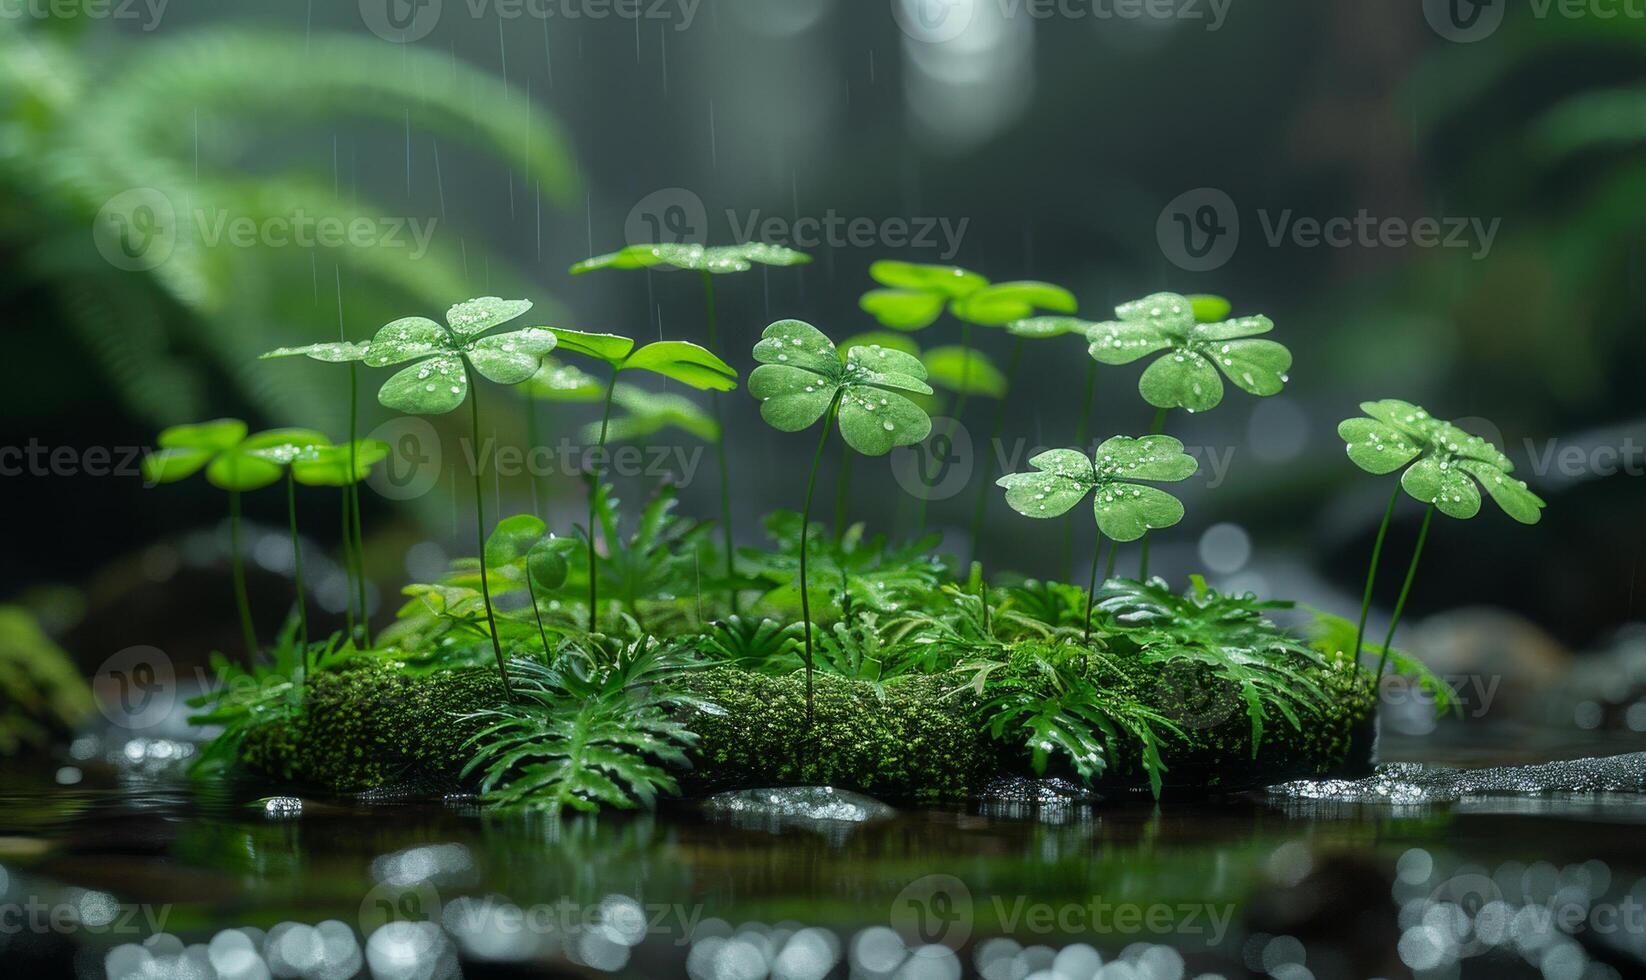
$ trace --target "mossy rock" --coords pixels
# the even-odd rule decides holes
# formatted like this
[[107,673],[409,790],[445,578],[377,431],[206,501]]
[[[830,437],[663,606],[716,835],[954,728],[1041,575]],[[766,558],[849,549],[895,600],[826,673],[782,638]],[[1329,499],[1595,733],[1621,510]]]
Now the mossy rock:
[[[991,738],[969,693],[955,693],[952,677],[908,676],[879,685],[822,674],[814,675],[814,726],[805,738],[805,675],[770,676],[724,666],[688,674],[683,687],[722,710],[689,712],[684,720],[700,739],[691,770],[678,774],[684,791],[694,794],[756,786],[827,784],[896,801],[958,800],[976,796],[992,777],[1027,773],[1026,753]],[[298,721],[272,723],[250,734],[241,757],[250,768],[272,778],[346,793],[397,787],[458,788],[462,766],[472,753],[463,744],[478,727],[459,716],[497,704],[503,694],[492,670],[474,667],[411,677],[387,665],[370,664],[316,676]],[[1300,731],[1281,718],[1270,718],[1256,753],[1245,705],[1235,691],[1188,664],[1182,672],[1139,667],[1117,683],[1179,725],[1183,738],[1167,734],[1161,745],[1169,794],[1255,787],[1290,779],[1357,771],[1368,762],[1375,697],[1370,685],[1343,660],[1313,675],[1330,699],[1323,717],[1307,718]],[[1099,788],[1109,791],[1147,790],[1139,745],[1117,745]]]

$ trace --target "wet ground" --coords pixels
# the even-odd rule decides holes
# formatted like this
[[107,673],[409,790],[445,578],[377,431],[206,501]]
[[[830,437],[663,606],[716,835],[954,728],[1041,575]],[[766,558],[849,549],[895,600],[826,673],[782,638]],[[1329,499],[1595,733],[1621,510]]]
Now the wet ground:
[[[1638,758],[1603,768],[1523,770],[1500,779],[1449,780],[1428,769],[1393,767],[1360,784],[1317,784],[1158,807],[1143,801],[1006,800],[952,809],[895,809],[842,795],[805,797],[775,809],[753,797],[710,808],[677,802],[655,814],[550,820],[486,815],[464,799],[366,804],[308,799],[258,799],[258,789],[194,785],[178,774],[186,742],[80,740],[70,756],[42,768],[7,771],[0,794],[0,955],[14,976],[190,977],[683,976],[724,979],[848,977],[1170,980],[1192,977],[1544,977],[1548,980],[1593,980],[1646,973],[1646,801]],[[1383,742],[1382,758],[1440,764],[1517,765],[1643,750],[1646,738],[1479,728]]]

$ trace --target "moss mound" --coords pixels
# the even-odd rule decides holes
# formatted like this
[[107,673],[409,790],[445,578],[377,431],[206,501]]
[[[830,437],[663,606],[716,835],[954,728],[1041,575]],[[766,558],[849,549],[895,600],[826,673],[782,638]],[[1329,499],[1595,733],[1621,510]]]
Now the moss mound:
[[[973,797],[995,776],[1026,773],[1027,753],[991,737],[970,694],[955,694],[949,677],[911,676],[877,684],[815,674],[813,738],[805,740],[805,676],[771,676],[718,666],[688,675],[683,687],[722,709],[718,712],[693,711],[684,721],[701,738],[690,771],[679,774],[683,789],[692,794],[755,786],[825,784],[895,800],[929,801]],[[498,703],[503,693],[492,670],[472,668],[412,677],[386,665],[370,664],[316,676],[299,717],[255,728],[242,747],[242,761],[266,776],[345,793],[397,787],[456,788],[469,753],[463,744],[477,728],[458,716]],[[1238,691],[1192,664],[1167,670],[1137,667],[1116,683],[1174,722],[1184,735],[1165,734],[1160,745],[1170,791],[1234,790],[1308,776],[1353,772],[1369,760],[1375,694],[1344,661],[1314,675],[1331,700],[1324,717],[1306,718],[1300,731],[1278,716],[1267,719],[1258,751],[1253,752],[1251,721]],[[1138,744],[1116,746],[1100,788],[1135,791],[1149,786]]]

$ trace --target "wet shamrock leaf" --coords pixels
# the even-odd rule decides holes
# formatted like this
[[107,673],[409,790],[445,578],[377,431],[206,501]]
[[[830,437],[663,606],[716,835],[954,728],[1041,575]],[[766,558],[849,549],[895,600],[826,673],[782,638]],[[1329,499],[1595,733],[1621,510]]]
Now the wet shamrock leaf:
[[1133,481],[1178,482],[1196,473],[1198,462],[1183,451],[1182,443],[1169,436],[1153,435],[1137,438],[1114,436],[1100,445],[1091,459],[1075,449],[1044,451],[1029,461],[1037,472],[1011,474],[996,481],[1006,492],[1007,503],[1022,515],[1041,519],[1061,516],[1090,494],[1094,495],[1094,517],[1101,532],[1117,542],[1139,540],[1148,530],[1176,525],[1185,513],[1181,503],[1169,493]]
[[1455,518],[1468,519],[1478,513],[1481,504],[1479,490],[1482,486],[1505,513],[1520,523],[1536,524],[1546,503],[1513,476],[1513,462],[1490,442],[1447,421],[1436,418],[1418,405],[1394,399],[1361,403],[1366,416],[1346,419],[1337,428],[1351,460],[1366,472],[1382,475],[1405,468],[1400,484],[1410,496]]
[[[1124,365],[1157,352],[1165,352],[1143,372],[1138,389],[1148,403],[1161,408],[1182,408],[1192,412],[1208,410],[1221,402],[1224,392],[1220,372],[1241,389],[1258,396],[1276,395],[1283,387],[1293,360],[1289,351],[1276,341],[1249,339],[1271,331],[1274,324],[1265,316],[1252,316],[1209,322],[1198,321],[1195,301],[1181,295],[1160,293],[1116,307],[1118,320],[1094,324],[1087,332],[1090,356],[1103,364]],[[1202,296],[1199,309],[1208,314],[1222,312],[1222,304]]]
[[932,424],[926,413],[900,392],[928,395],[933,391],[925,382],[926,368],[917,357],[883,346],[853,347],[842,360],[833,343],[813,326],[798,320],[780,320],[767,327],[753,353],[760,365],[749,377],[749,392],[761,401],[761,416],[779,431],[794,432],[807,428],[835,409],[839,428],[848,445],[864,455],[881,456],[894,447],[918,442],[928,435]]
[[514,586],[530,583],[536,591],[550,591],[562,587],[569,573],[568,554],[579,547],[577,541],[548,534],[546,524],[534,515],[522,514],[507,518],[500,522],[486,540],[484,548],[484,563],[488,578],[495,578]]
[[357,483],[369,476],[372,467],[389,456],[390,448],[386,442],[374,439],[362,439],[349,444],[314,447],[311,452],[298,455],[291,463],[294,479],[302,485],[342,487]]
[[307,345],[295,347],[281,347],[263,354],[260,359],[272,359],[299,356],[304,356],[320,361],[331,363],[342,363],[365,360],[370,348],[370,343],[334,342]]
[[[217,457],[233,450],[247,435],[247,424],[237,419],[225,418],[206,422],[181,425],[162,430],[157,439],[158,449],[146,455],[142,464],[143,478],[150,484],[172,483],[186,478],[206,467]],[[220,487],[224,489],[250,489],[233,487]]]
[[917,331],[933,323],[950,303],[988,285],[986,277],[960,267],[886,260],[873,262],[869,270],[870,276],[884,287],[867,292],[860,298],[860,307],[885,327],[903,331]]
[[422,317],[406,317],[383,326],[373,337],[363,361],[371,367],[384,367],[411,361],[417,362],[390,377],[379,389],[379,401],[387,407],[412,414],[442,414],[458,408],[468,396],[469,366],[486,379],[502,384],[516,384],[531,378],[538,370],[542,357],[557,346],[555,334],[545,327],[529,327],[507,333],[482,336],[490,330],[529,311],[530,301],[483,297],[455,305],[446,313],[446,327]]
[[1075,312],[1078,306],[1076,298],[1067,289],[1048,283],[1033,281],[1011,281],[984,286],[953,300],[949,309],[957,318],[970,323],[987,326],[1002,326],[1031,317],[1040,309],[1066,314]]
[[[625,383],[617,385],[613,393],[613,404],[624,410],[625,414],[612,416],[607,425],[607,442],[619,442],[644,438],[670,428],[678,429],[705,441],[714,441],[720,430],[714,419],[688,398],[675,394],[650,391]],[[582,429],[580,436],[585,443],[592,444],[598,441],[601,429],[600,422],[591,422]]]
[[723,274],[747,271],[754,265],[789,266],[808,263],[812,260],[804,253],[784,246],[755,242],[726,246],[706,246],[695,244],[639,244],[581,261],[570,267],[570,273],[576,275],[607,268],[622,269],[648,268],[660,265],[715,274]]
[[548,401],[587,402],[597,402],[604,396],[604,384],[596,377],[574,366],[563,363],[551,357],[545,357],[534,375],[526,381],[521,383],[518,388],[532,398]]
[[597,333],[558,328],[549,328],[558,340],[561,349],[591,357],[606,363],[616,372],[631,370],[646,370],[699,389],[724,391],[737,387],[737,371],[707,348],[689,342],[673,340],[655,342],[636,349],[633,339],[613,334]]
[[1006,331],[1015,336],[1031,339],[1048,339],[1072,333],[1087,334],[1096,323],[1073,316],[1036,316],[1011,321],[1005,325]]
[[948,390],[964,395],[979,395],[992,398],[1004,398],[1007,392],[1008,382],[1005,376],[986,355],[974,349],[958,346],[944,346],[928,350],[921,358],[931,382]]

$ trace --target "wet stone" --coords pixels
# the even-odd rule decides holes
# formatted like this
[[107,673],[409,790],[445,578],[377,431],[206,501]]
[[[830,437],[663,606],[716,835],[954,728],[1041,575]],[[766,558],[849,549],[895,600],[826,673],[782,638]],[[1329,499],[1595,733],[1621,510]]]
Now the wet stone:
[[892,817],[896,812],[892,807],[865,795],[824,786],[768,788],[722,792],[703,801],[703,810],[712,815],[732,817],[760,822],[802,824],[823,821],[842,823],[861,823]]
[[1417,804],[1447,803],[1474,796],[1540,796],[1548,794],[1646,793],[1646,751],[1607,757],[1588,758],[1531,765],[1461,769],[1428,766],[1416,763],[1395,763],[1378,766],[1373,775],[1357,780],[1301,780],[1270,787],[1269,797],[1290,801]]

